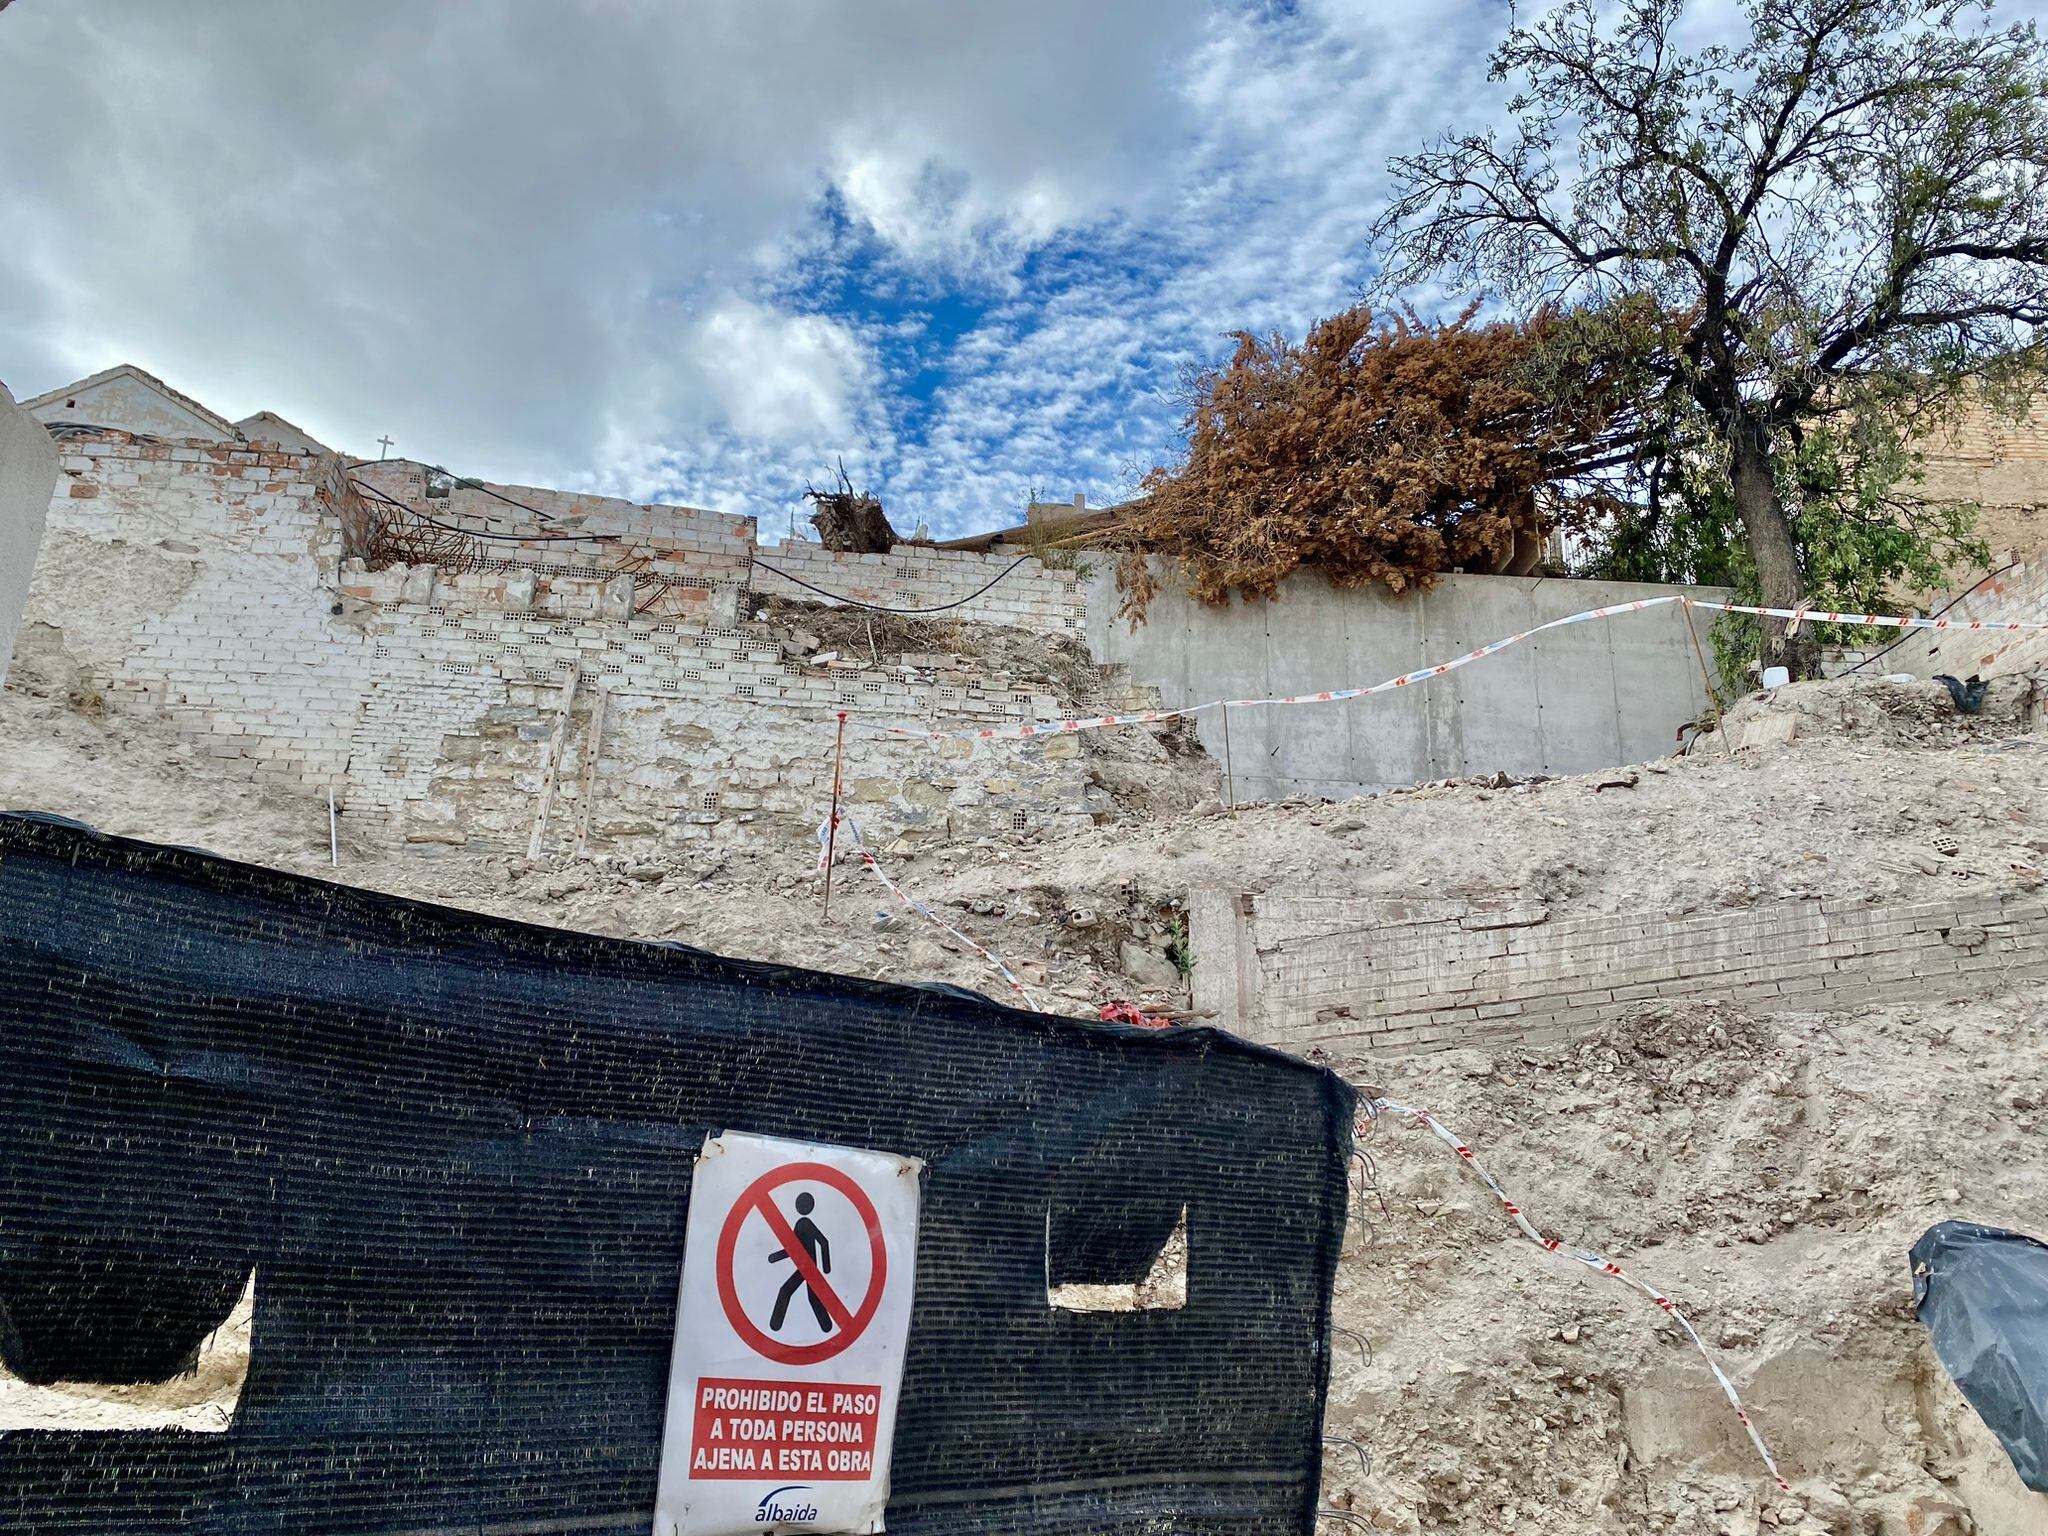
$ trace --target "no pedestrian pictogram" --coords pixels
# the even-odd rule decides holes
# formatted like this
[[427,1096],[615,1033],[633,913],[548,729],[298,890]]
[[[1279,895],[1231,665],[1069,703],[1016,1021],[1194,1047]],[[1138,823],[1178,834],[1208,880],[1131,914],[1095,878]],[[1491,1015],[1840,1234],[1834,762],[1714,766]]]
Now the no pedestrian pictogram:
[[705,1138],[691,1177],[653,1536],[748,1536],[763,1529],[869,1532],[882,1530],[915,1283],[923,1162],[902,1153],[728,1131]]
[[[731,1207],[720,1230],[715,1261],[716,1282],[723,1311],[739,1339],[764,1358],[785,1365],[810,1365],[835,1357],[855,1343],[872,1323],[886,1290],[887,1258],[883,1224],[872,1199],[855,1179],[827,1163],[806,1161],[783,1164],[748,1185]],[[842,1241],[857,1241],[864,1235],[869,1249],[868,1282],[859,1297],[844,1296],[830,1274],[833,1220],[813,1220],[818,1188],[843,1196],[844,1207],[834,1202]],[[787,1278],[771,1292],[757,1286],[744,1296],[735,1268],[752,1217],[760,1221],[750,1229],[779,1245],[768,1258],[793,1266]],[[826,1336],[808,1344],[791,1344],[775,1337],[799,1292]],[[795,1185],[789,1196],[796,1219],[783,1210],[777,1195]]]

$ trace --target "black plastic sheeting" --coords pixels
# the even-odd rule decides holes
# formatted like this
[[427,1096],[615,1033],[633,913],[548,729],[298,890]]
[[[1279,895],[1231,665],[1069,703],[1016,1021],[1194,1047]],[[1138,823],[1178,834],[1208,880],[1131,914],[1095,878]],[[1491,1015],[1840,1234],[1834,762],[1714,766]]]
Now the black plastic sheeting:
[[2048,1493],[2048,1244],[2018,1233],[1964,1221],[1945,1221],[1930,1228],[1911,1248],[1916,1311],[1930,1333],[1938,1357],[1967,1400],[2002,1443],[2022,1482],[2031,1490]]
[[[898,1533],[1249,1536],[1314,1529],[1332,1275],[1345,1223],[1353,1093],[1332,1074],[1206,1028],[1158,1032],[1053,1019],[947,991],[880,984],[525,926],[379,896],[34,818],[0,817],[0,1353],[14,1373],[41,1380],[144,1380],[180,1366],[257,1271],[253,1359],[238,1411],[226,1433],[24,1431],[0,1434],[0,1531],[451,1536],[647,1532],[651,1520],[692,1160],[706,1133],[726,1129],[882,1149],[927,1159],[914,1312],[886,1523]],[[1115,1281],[1140,1273],[1187,1207],[1190,1287],[1185,1310],[1081,1315],[1048,1306],[1047,1279]]]

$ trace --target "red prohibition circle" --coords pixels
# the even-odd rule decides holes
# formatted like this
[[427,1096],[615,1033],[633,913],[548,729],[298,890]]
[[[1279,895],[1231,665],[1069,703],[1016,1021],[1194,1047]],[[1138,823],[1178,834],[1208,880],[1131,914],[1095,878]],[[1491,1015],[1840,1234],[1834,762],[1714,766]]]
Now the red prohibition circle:
[[[788,1365],[809,1365],[833,1358],[856,1341],[871,1323],[883,1296],[887,1272],[886,1252],[881,1222],[876,1207],[859,1184],[841,1170],[818,1162],[797,1162],[772,1170],[749,1185],[730,1209],[718,1238],[715,1269],[722,1308],[741,1341],[769,1360]],[[741,1306],[733,1274],[738,1235],[748,1216],[757,1209],[781,1211],[768,1200],[773,1189],[798,1180],[821,1182],[846,1197],[864,1223],[871,1250],[871,1271],[867,1291],[857,1310],[849,1311],[827,1282],[822,1297],[839,1328],[833,1334],[810,1345],[792,1347],[763,1333]],[[807,1257],[799,1262],[800,1245],[789,1243],[792,1261],[816,1290],[819,1280],[810,1276]]]

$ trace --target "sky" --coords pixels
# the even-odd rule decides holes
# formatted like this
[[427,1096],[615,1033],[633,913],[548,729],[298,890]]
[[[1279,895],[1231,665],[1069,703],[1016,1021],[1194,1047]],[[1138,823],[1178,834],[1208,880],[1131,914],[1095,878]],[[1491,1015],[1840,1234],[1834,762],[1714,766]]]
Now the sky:
[[1028,498],[1112,503],[1176,451],[1182,372],[1227,354],[1234,329],[1295,331],[1354,300],[1372,268],[1365,235],[1387,192],[1386,160],[1446,129],[1482,126],[1502,112],[1484,60],[1509,23],[1505,0],[359,0],[17,0],[0,14],[0,376],[19,398],[131,361],[232,418],[272,409],[334,446],[440,462],[458,473],[755,514],[773,537],[842,463],[906,533],[925,522],[940,538],[1018,522]]

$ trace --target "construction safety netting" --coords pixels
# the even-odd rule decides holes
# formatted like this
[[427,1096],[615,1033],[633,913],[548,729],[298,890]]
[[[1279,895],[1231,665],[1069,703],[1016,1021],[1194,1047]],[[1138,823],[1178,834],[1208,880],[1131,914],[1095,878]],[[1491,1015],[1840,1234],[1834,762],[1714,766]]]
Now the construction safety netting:
[[[515,924],[118,838],[47,818],[0,816],[0,1531],[49,1533],[647,1533],[654,1508],[693,1163],[708,1134],[727,1130],[885,1150],[927,1165],[886,1525],[902,1533],[1304,1533],[1315,1520],[1332,1278],[1345,1222],[1353,1095],[1333,1074],[1204,1028],[1155,1031],[1029,1015],[958,991],[877,983]],[[237,1307],[253,1305],[244,1372],[209,1421],[138,1424],[134,1399],[192,1372]],[[1185,1304],[1085,1312],[1051,1304],[1048,1286],[1133,1285],[1151,1270],[1186,1216]]]

